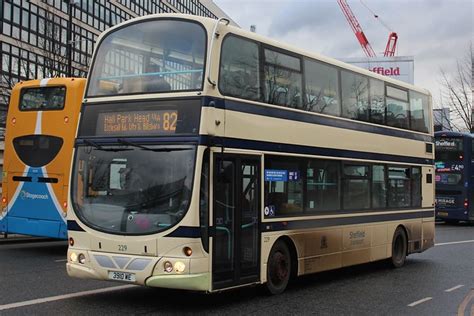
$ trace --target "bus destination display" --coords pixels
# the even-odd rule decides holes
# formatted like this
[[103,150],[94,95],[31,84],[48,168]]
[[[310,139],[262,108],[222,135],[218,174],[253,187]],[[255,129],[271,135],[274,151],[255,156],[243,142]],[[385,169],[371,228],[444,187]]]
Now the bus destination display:
[[96,135],[101,136],[118,136],[129,135],[133,136],[148,135],[175,134],[178,117],[178,112],[175,110],[152,110],[150,111],[129,111],[113,112],[99,113],[97,118],[96,131]]
[[443,138],[435,141],[435,145],[437,150],[450,151],[462,151],[462,139],[450,138]]

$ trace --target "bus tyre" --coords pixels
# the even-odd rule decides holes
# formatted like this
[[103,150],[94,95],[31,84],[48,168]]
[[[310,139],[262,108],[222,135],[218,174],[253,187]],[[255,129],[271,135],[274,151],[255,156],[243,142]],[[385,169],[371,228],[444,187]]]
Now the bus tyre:
[[269,293],[273,295],[279,294],[283,292],[286,288],[288,284],[290,278],[291,272],[291,256],[288,247],[284,241],[278,240],[273,246],[270,253],[267,264],[267,281],[266,286]]
[[403,266],[406,260],[407,252],[407,244],[408,246],[407,239],[408,239],[404,229],[401,227],[397,227],[394,234],[392,244],[392,256],[390,262],[392,267],[399,268]]

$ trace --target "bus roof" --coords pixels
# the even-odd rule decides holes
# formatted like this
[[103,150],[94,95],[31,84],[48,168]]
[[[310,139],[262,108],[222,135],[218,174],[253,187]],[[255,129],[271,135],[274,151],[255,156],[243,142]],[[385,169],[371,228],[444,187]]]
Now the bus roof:
[[439,136],[446,137],[463,137],[474,138],[474,134],[470,133],[463,132],[445,131],[438,131],[434,133],[435,137],[441,137]]
[[[253,40],[283,49],[303,56],[311,58],[330,64],[377,79],[402,87],[432,96],[431,93],[426,89],[415,86],[402,81],[371,72],[371,71],[343,62],[334,58],[328,57],[314,52],[310,52],[269,38],[231,25],[223,26],[223,27],[227,28],[230,32],[244,37]],[[217,20],[210,18],[186,14],[171,13],[159,14],[155,14],[143,16],[127,20],[108,29],[102,33],[97,40],[98,44],[108,34],[129,24],[133,24],[141,21],[145,21],[160,18],[176,18],[197,21],[203,24],[210,33],[217,22]]]
[[86,78],[70,78],[58,77],[56,78],[51,78],[37,79],[22,81],[18,82],[14,87],[13,90],[19,90],[25,87],[45,87],[55,85],[62,85],[68,87],[75,87],[85,83]]

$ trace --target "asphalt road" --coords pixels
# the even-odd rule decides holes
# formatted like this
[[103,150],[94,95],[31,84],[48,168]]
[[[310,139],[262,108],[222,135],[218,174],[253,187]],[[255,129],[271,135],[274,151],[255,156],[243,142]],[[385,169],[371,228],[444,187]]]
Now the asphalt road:
[[0,240],[0,315],[63,315],[144,314],[208,314],[287,314],[360,315],[456,315],[461,308],[465,315],[474,315],[474,226],[463,225],[453,226],[437,223],[436,246],[424,253],[409,256],[405,267],[393,270],[382,263],[368,264],[302,277],[293,282],[284,294],[277,296],[267,296],[259,286],[209,295],[182,291],[147,288],[116,283],[74,279],[69,278],[65,270],[65,255],[67,247],[66,242],[29,240],[13,243]]

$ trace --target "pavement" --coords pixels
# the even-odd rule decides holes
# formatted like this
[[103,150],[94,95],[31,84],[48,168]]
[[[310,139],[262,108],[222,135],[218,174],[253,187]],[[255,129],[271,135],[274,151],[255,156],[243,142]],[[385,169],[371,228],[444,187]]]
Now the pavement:
[[283,294],[276,296],[267,296],[261,287],[244,288],[215,294],[205,294],[183,291],[151,288],[101,281],[74,279],[68,277],[65,270],[67,241],[27,241],[15,243],[0,243],[0,315],[38,315],[65,314],[69,315],[138,314],[142,315],[169,314],[213,314],[226,315],[243,314],[286,315],[305,314],[340,315],[474,315],[474,226],[464,225],[452,226],[440,223],[436,225],[436,246],[423,253],[409,256],[405,266],[400,269],[391,269],[381,262],[367,264],[301,277],[291,283]]

